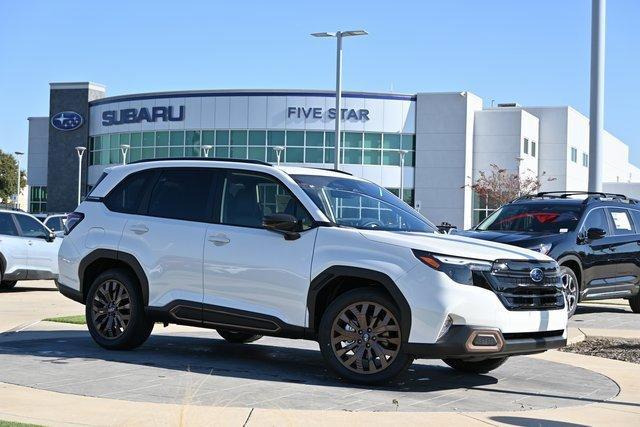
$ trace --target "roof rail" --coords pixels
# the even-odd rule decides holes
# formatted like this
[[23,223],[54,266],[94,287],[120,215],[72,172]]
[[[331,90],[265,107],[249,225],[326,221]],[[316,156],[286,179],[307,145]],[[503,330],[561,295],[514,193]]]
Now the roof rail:
[[195,161],[208,161],[229,162],[236,163],[255,164],[267,166],[274,166],[270,163],[258,160],[241,159],[225,158],[211,158],[207,157],[205,158],[195,157],[191,158],[185,157],[170,157],[168,158],[152,159],[148,159],[138,160],[127,164],[136,164],[152,162],[161,161],[174,161],[178,160]]
[[614,201],[625,202],[631,204],[635,204],[640,203],[640,201],[633,199],[629,199],[626,195],[622,194],[602,192],[578,191],[549,191],[547,192],[541,192],[534,194],[522,196],[515,199],[512,202],[523,200],[528,200],[536,198],[562,199],[566,199],[572,196],[576,196],[583,195],[587,196],[583,202],[585,204],[595,200],[600,200],[604,198],[608,198]]
[[304,168],[310,169],[321,170],[325,171],[329,171],[347,175],[352,176],[354,175],[350,173],[345,171],[332,168],[328,168],[312,167],[306,167]]

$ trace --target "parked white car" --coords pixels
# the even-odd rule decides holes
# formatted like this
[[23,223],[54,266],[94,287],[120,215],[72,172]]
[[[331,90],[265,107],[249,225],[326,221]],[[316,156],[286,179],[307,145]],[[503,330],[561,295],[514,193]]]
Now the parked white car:
[[567,312],[557,263],[543,254],[511,246],[437,233],[435,226],[384,188],[345,173],[307,168],[276,167],[262,162],[194,160],[144,161],[108,169],[90,195],[66,221],[67,232],[59,253],[59,291],[85,305],[88,328],[95,342],[108,349],[129,349],[144,343],[156,322],[176,323],[217,329],[228,342],[251,342],[265,335],[317,340],[327,364],[337,375],[350,381],[368,384],[386,382],[406,369],[415,358],[440,358],[456,369],[478,373],[491,371],[513,355],[535,353],[566,345]]
[[54,233],[40,222],[36,217],[20,211],[0,210],[0,289],[8,289],[13,288],[18,280],[56,279],[58,274],[58,251],[62,239],[56,238]]

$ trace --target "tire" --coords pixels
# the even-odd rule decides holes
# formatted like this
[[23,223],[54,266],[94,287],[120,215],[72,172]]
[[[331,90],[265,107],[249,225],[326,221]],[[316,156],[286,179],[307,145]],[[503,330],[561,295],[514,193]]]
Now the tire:
[[[362,288],[358,288],[344,293],[336,298],[325,310],[320,323],[318,337],[321,352],[329,368],[339,377],[349,382],[368,385],[387,383],[408,368],[413,361],[413,357],[404,353],[402,347],[405,338],[409,331],[403,331],[400,322],[400,311],[390,298],[380,291]],[[344,322],[345,317],[350,323]]]
[[580,287],[576,274],[572,269],[566,266],[561,266],[560,271],[562,283],[565,294],[565,300],[567,305],[568,317],[572,317],[575,313],[579,299]]
[[10,281],[6,280],[1,282],[0,283],[0,290],[7,290],[11,289],[15,287],[17,283],[17,281]]
[[640,313],[640,293],[639,293],[630,298],[629,299],[629,305],[633,312],[636,313]]
[[258,340],[264,336],[256,334],[245,332],[241,332],[231,331],[223,329],[217,329],[218,334],[226,341],[230,343],[250,343]]
[[507,361],[508,356],[503,356],[505,357],[491,358],[475,361],[460,359],[443,359],[444,363],[457,370],[468,373],[479,374],[487,373],[499,367]]
[[128,271],[120,268],[114,268],[101,273],[93,282],[89,290],[85,306],[85,313],[89,332],[96,343],[102,347],[111,350],[127,350],[135,348],[144,343],[152,332],[154,323],[147,318],[138,280]]

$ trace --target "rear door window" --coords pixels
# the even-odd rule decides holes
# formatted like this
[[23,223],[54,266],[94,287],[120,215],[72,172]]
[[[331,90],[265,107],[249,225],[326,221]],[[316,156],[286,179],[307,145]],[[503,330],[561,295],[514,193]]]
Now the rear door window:
[[42,223],[36,219],[29,216],[17,214],[15,217],[21,230],[21,235],[24,237],[40,238],[44,238],[48,235],[48,231],[47,231]]
[[201,168],[197,169],[165,169],[156,182],[149,199],[147,215],[158,217],[192,221],[207,222],[212,219],[212,197],[214,177],[214,171]]
[[611,208],[607,210],[610,217],[613,228],[613,235],[623,235],[634,234],[635,232],[630,214],[627,209],[617,208]]
[[636,210],[630,210],[634,224],[635,228],[635,232],[636,234],[640,234],[640,211]]
[[17,236],[18,232],[11,214],[7,213],[0,213],[0,235]]

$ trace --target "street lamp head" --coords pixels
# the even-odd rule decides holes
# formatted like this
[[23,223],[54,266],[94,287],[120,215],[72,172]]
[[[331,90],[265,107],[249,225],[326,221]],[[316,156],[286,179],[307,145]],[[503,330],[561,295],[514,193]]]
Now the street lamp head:
[[338,34],[335,32],[318,32],[316,33],[311,33],[312,36],[317,37],[334,37]]
[[340,33],[344,36],[357,36],[368,35],[368,32],[364,30],[351,30],[349,31],[344,31]]
[[121,146],[121,150],[122,149],[128,150],[130,147],[130,145],[126,144],[121,144],[120,148]]
[[327,32],[323,32],[311,33],[312,36],[317,37],[330,37],[345,36],[343,37],[352,36],[356,36],[367,35],[368,33],[367,31],[363,30],[350,30],[348,31]]
[[13,153],[17,156],[23,155],[25,153],[23,152],[17,151]]
[[75,148],[77,152],[78,156],[82,156],[84,152],[86,149],[86,147],[82,146],[77,146]]

